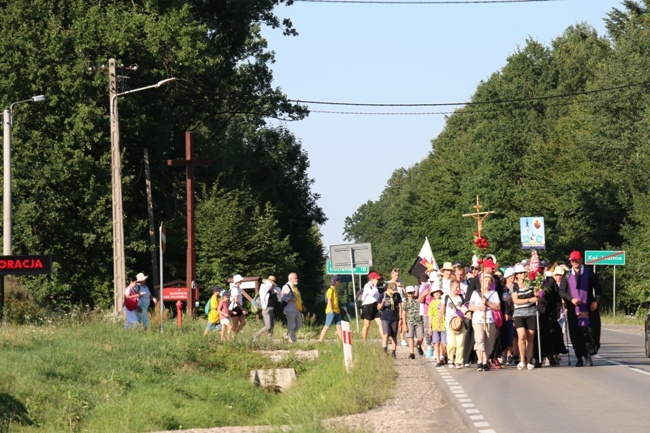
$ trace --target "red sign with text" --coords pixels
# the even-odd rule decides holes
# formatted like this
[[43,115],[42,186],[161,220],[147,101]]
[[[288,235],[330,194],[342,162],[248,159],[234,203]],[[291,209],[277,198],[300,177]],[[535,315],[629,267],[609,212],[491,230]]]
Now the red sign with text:
[[163,301],[178,301],[176,300],[187,301],[187,288],[183,287],[173,287],[171,288],[163,288]]
[[51,274],[52,256],[48,255],[25,255],[23,256],[0,256],[0,275],[18,275]]

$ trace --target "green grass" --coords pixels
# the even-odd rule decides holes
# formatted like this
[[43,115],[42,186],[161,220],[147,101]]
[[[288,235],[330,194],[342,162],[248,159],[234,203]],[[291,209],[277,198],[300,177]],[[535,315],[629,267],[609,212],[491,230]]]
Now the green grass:
[[631,325],[636,325],[643,326],[645,319],[645,309],[643,312],[633,316],[627,316],[623,313],[617,313],[615,317],[611,313],[607,314],[601,314],[601,320],[603,324],[608,324]]
[[[154,326],[146,333],[140,330],[124,331],[120,323],[106,323],[100,320],[88,320],[83,323],[53,324],[38,327],[4,325],[0,327],[0,432],[137,432],[244,425],[296,425],[295,431],[323,431],[319,420],[366,410],[379,404],[390,397],[385,390],[396,378],[394,363],[379,351],[379,344],[362,344],[359,337],[353,347],[355,367],[350,375],[345,371],[341,344],[334,340],[334,330],[330,330],[328,343],[301,343],[291,346],[278,340],[253,342],[250,335],[262,325],[250,322],[235,341],[225,344],[219,342],[217,334],[203,337],[204,320],[185,321],[181,328],[171,321],[166,324],[163,335]],[[249,380],[250,369],[295,368],[298,380],[287,392],[275,394],[257,388]],[[289,349],[292,354],[285,360],[274,362],[256,350]],[[315,361],[299,360],[293,355],[296,349],[319,349],[319,356]],[[306,326],[300,336],[315,339],[320,329]],[[376,383],[382,377],[382,387],[369,387],[368,383]],[[276,327],[276,338],[285,331]]]

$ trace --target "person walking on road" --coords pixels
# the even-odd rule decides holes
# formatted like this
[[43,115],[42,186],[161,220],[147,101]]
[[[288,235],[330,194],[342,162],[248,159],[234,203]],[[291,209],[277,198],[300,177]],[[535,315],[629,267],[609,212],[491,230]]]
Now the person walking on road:
[[443,288],[439,286],[432,288],[432,293],[433,299],[430,303],[428,313],[432,343],[436,359],[436,367],[439,367],[445,364],[447,338],[445,324],[445,307],[442,299],[441,298],[443,294]]
[[402,309],[403,313],[402,319],[403,325],[407,330],[406,336],[410,352],[409,359],[415,359],[415,351],[416,347],[420,356],[425,355],[422,347],[424,335],[424,323],[422,315],[420,315],[420,310],[421,304],[415,296],[416,290],[414,286],[410,285],[406,287],[407,298],[404,300]]
[[532,361],[533,351],[534,337],[537,330],[537,310],[536,303],[538,299],[535,295],[533,288],[526,279],[527,271],[523,265],[517,264],[514,270],[516,280],[513,293],[511,294],[514,307],[513,317],[517,333],[520,361],[517,366],[518,371],[526,368],[530,370],[534,369],[534,365]]
[[455,280],[450,283],[450,294],[445,296],[443,300],[445,308],[445,325],[447,332],[447,350],[449,366],[459,369],[463,368],[463,361],[464,339],[467,328],[465,322],[464,315],[466,308],[463,304],[463,298],[461,286],[459,281]]
[[368,276],[368,281],[365,285],[362,292],[362,303],[361,318],[363,319],[362,340],[366,343],[371,321],[375,321],[377,323],[379,330],[379,334],[383,337],[382,327],[378,307],[381,295],[378,289],[378,283],[381,278],[381,275],[373,271]]
[[208,322],[204,331],[204,335],[208,335],[209,331],[214,330],[220,331],[221,329],[219,309],[220,305],[220,301],[221,287],[215,284],[212,288],[213,294],[209,300],[210,304],[210,309],[208,315]]
[[331,278],[329,287],[326,293],[326,322],[324,327],[321,332],[318,342],[322,342],[328,330],[332,325],[336,326],[337,335],[340,341],[343,341],[341,322],[341,315],[339,303],[339,299],[338,286],[340,285],[340,281],[338,275],[336,275]]
[[142,325],[144,330],[147,330],[149,325],[149,320],[148,309],[153,301],[154,307],[157,302],[157,298],[153,297],[146,283],[148,277],[141,272],[136,275],[136,282],[139,295],[138,300],[138,307],[136,310],[138,321]]
[[392,357],[395,358],[396,354],[398,326],[403,316],[402,309],[402,299],[398,291],[397,285],[392,282],[387,284],[386,292],[377,307],[381,315],[382,335],[382,346],[384,353],[387,353],[388,340],[392,338],[393,344]]
[[264,326],[254,334],[253,338],[257,338],[266,332],[269,338],[272,338],[275,321],[274,308],[280,297],[281,290],[277,285],[275,277],[271,275],[262,282],[259,293],[260,305]]
[[245,281],[241,274],[236,274],[233,278],[233,284],[230,291],[230,319],[232,327],[232,333],[235,335],[241,331],[246,324],[245,316],[247,312],[243,307],[243,289],[240,285]]
[[595,274],[582,264],[582,254],[578,250],[570,253],[569,260],[571,264],[571,269],[567,278],[567,284],[560,288],[560,296],[566,301],[569,329],[569,333],[577,360],[576,366],[581,367],[585,364],[589,366],[593,366],[592,355],[596,354],[600,346],[600,330],[601,326],[600,315],[598,310],[600,299],[602,295],[602,289]]
[[486,274],[481,277],[481,286],[480,291],[474,291],[471,296],[469,305],[469,309],[473,312],[472,317],[472,325],[474,332],[474,349],[476,353],[478,361],[477,371],[489,371],[489,357],[493,350],[494,343],[496,339],[498,331],[494,322],[492,311],[501,309],[501,302],[500,297],[497,291],[491,289],[494,282],[494,276]]
[[302,316],[306,309],[302,301],[301,295],[298,286],[298,277],[296,273],[290,273],[288,276],[288,281],[283,287],[281,293],[281,297],[284,307],[284,312],[287,322],[287,332],[283,337],[293,343],[297,342],[297,332],[302,326]]

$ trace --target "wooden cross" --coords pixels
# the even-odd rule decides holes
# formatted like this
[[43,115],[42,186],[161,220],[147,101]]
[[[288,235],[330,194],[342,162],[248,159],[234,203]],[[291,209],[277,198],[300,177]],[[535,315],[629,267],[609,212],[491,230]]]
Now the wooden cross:
[[194,168],[197,166],[207,166],[212,165],[213,161],[209,160],[194,160],[193,155],[194,145],[192,132],[186,131],[185,137],[186,149],[186,153],[185,160],[167,160],[167,165],[176,167],[181,166],[186,166],[187,224],[187,242],[186,265],[186,285],[188,293],[187,300],[187,313],[188,317],[192,317],[195,303],[194,294],[192,288],[192,283],[196,278],[195,230],[194,209],[195,196],[194,177]]
[[479,202],[479,197],[480,196],[476,195],[476,204],[472,207],[476,210],[474,213],[464,214],[461,216],[466,217],[470,217],[474,218],[477,222],[478,228],[478,236],[480,237],[482,232],[483,226],[483,222],[489,214],[493,214],[495,211],[485,211],[481,212],[480,210],[483,206]]

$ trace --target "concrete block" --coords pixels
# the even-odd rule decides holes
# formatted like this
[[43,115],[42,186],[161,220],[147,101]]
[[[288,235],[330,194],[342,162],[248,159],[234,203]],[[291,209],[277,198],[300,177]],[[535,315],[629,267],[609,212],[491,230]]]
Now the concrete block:
[[294,368],[286,368],[282,369],[250,370],[250,378],[253,383],[268,391],[279,392],[283,392],[290,388],[296,380],[296,374]]

